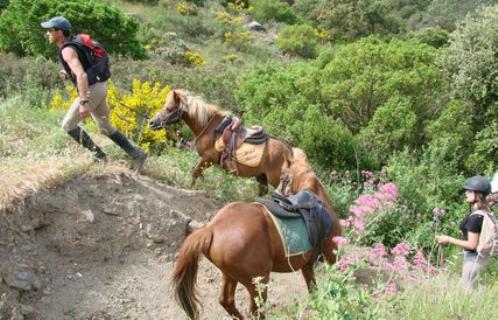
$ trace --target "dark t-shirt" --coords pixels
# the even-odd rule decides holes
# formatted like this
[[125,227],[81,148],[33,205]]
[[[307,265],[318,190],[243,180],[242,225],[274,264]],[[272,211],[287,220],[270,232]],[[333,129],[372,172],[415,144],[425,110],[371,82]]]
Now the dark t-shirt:
[[[478,214],[472,214],[474,215],[469,215],[465,216],[460,225],[460,229],[462,233],[462,239],[464,240],[468,240],[468,232],[480,233],[482,228],[483,218],[483,216]],[[473,253],[476,250],[472,250]]]

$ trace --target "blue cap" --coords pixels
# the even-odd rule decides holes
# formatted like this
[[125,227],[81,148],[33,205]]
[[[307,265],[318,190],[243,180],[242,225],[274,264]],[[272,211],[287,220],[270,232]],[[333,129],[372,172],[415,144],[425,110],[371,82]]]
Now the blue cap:
[[65,17],[61,16],[56,16],[47,21],[41,23],[41,27],[45,29],[49,29],[52,28],[62,30],[69,30],[71,29],[71,25],[70,23]]

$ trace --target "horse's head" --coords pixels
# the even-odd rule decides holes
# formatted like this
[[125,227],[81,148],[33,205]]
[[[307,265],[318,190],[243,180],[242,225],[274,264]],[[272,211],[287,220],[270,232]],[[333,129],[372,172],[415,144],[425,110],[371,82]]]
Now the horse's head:
[[171,90],[168,94],[166,101],[160,111],[150,120],[149,125],[152,129],[159,129],[164,128],[169,125],[177,122],[181,120],[185,111],[187,103],[187,95],[185,91],[181,90]]
[[[293,148],[294,158],[289,167],[283,167],[280,178],[280,182],[277,189],[280,193],[287,197],[297,193],[302,190],[306,189],[306,188],[314,190],[312,183],[313,184],[316,178],[312,169],[307,160],[306,154],[302,150],[297,148]],[[296,153],[297,150],[300,153]]]

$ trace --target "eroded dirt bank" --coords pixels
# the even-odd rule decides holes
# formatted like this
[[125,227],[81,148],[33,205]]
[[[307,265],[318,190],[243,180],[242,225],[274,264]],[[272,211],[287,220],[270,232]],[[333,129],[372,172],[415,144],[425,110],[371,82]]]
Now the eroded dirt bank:
[[[175,253],[190,229],[198,227],[207,222],[223,204],[208,197],[202,192],[178,189],[161,184],[147,177],[123,174],[80,176],[60,187],[40,191],[15,209],[0,213],[0,319],[185,319],[184,314],[175,303],[169,283]],[[204,306],[203,319],[228,319],[225,312],[217,303],[219,271],[203,258],[198,276],[199,292]],[[269,294],[269,305],[286,305],[297,299],[301,299],[306,290],[300,274],[273,274]],[[245,291],[239,285],[237,298],[241,308],[245,311],[248,303]]]

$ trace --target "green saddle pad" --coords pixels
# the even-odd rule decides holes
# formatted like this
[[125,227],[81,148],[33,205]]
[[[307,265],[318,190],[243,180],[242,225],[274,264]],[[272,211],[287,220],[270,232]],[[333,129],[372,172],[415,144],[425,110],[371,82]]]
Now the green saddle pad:
[[270,215],[273,219],[278,230],[284,247],[286,256],[291,256],[301,254],[312,250],[312,247],[309,238],[307,229],[303,218],[281,218],[274,215],[270,213]]

